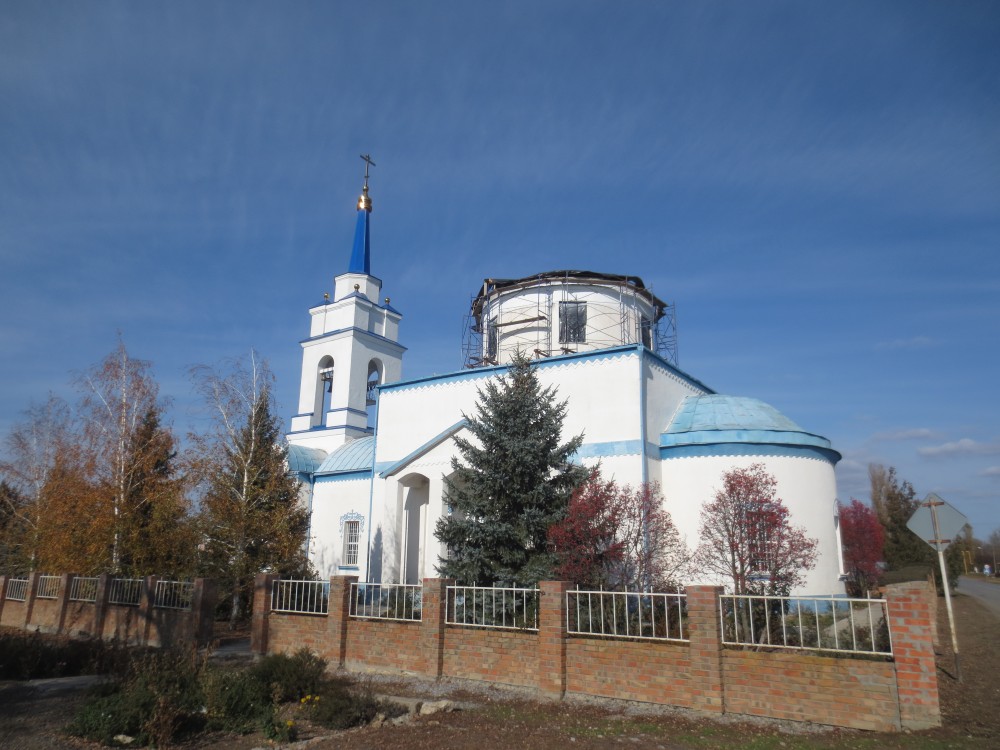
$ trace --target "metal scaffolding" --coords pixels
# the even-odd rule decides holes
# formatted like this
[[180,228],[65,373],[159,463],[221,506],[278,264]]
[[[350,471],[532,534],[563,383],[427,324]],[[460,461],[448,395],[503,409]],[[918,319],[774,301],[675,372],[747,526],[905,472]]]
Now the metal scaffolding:
[[[482,289],[471,297],[468,312],[463,318],[462,367],[473,368],[499,364],[504,334],[516,330],[518,343],[527,354],[539,358],[572,353],[578,349],[571,343],[560,343],[552,330],[556,307],[561,303],[585,301],[587,305],[586,350],[642,343],[673,366],[678,366],[678,346],[675,306],[659,299],[643,286],[639,278],[584,272],[553,272],[519,280],[485,280]],[[639,294],[653,306],[654,316],[650,319],[640,315],[634,299]],[[585,293],[588,287],[598,286],[615,293],[599,300]],[[534,291],[521,299],[510,299],[509,294]]]

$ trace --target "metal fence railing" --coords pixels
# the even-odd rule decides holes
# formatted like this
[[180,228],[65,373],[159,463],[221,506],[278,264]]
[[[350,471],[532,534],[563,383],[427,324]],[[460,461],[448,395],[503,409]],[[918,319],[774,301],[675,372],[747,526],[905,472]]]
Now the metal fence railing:
[[7,586],[6,599],[14,601],[19,601],[23,602],[27,600],[29,582],[27,578],[12,578],[7,580]]
[[422,621],[422,585],[399,584],[351,583],[351,593],[349,613],[350,617],[361,619],[376,619],[410,621]]
[[92,602],[96,602],[97,597],[98,577],[76,577],[71,581],[69,601]]
[[720,612],[723,644],[731,645],[829,651],[892,656],[892,646],[885,600],[878,599],[811,598],[741,595],[721,595]]
[[271,611],[304,614],[327,614],[329,605],[329,581],[306,580],[284,580],[280,579],[273,582],[271,597]]
[[108,601],[110,604],[138,606],[140,602],[142,587],[144,582],[143,579],[122,579],[116,578],[111,580]]
[[570,590],[566,595],[567,632],[576,635],[650,639],[685,642],[689,640],[687,626],[687,596],[680,593]]
[[538,588],[457,586],[448,586],[447,591],[446,623],[454,625],[538,631],[539,598]]
[[194,583],[177,581],[157,580],[154,595],[154,607],[166,609],[185,610],[190,610],[192,605],[194,589]]
[[61,576],[55,575],[39,575],[36,593],[36,598],[43,599],[55,599],[58,597],[61,583]]

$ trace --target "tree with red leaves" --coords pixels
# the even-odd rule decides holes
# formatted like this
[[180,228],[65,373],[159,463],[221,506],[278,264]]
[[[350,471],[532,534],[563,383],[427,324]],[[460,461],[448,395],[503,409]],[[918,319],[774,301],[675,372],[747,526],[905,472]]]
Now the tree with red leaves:
[[758,463],[742,469],[733,469],[722,474],[723,488],[717,491],[713,501],[704,506],[701,513],[700,544],[695,555],[695,562],[703,570],[731,583],[734,594],[752,594],[787,595],[804,581],[804,571],[813,568],[816,562],[818,541],[807,537],[803,528],[791,525],[788,509],[776,495],[777,480],[767,472],[763,464]]
[[839,521],[844,557],[844,565],[849,578],[848,583],[851,596],[862,596],[877,583],[879,575],[878,563],[883,560],[885,537],[882,526],[875,511],[860,501],[852,498],[850,505],[839,504]]
[[682,584],[688,560],[687,549],[663,504],[663,498],[656,483],[646,483],[635,488],[602,479],[596,468],[571,497],[566,516],[549,528],[548,539],[558,558],[557,576],[585,587],[636,590],[672,591]]

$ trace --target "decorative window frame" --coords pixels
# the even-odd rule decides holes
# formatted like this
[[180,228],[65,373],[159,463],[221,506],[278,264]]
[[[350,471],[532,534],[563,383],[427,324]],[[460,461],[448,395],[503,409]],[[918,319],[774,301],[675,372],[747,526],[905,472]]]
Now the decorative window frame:
[[[360,561],[360,551],[361,538],[364,528],[365,517],[361,514],[353,511],[340,516],[340,533],[342,541],[341,547],[342,555],[342,562],[340,567],[352,568],[356,568]],[[348,540],[345,528],[346,524],[353,524],[357,523],[357,537],[354,543],[354,560],[350,560]]]

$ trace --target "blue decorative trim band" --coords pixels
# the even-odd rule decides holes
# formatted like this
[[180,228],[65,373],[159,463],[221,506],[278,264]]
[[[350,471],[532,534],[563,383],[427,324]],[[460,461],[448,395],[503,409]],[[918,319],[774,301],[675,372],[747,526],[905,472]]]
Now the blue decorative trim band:
[[805,432],[774,430],[748,429],[732,429],[728,430],[697,430],[688,432],[660,433],[660,447],[671,447],[689,445],[704,445],[738,443],[773,445],[794,445],[809,446],[826,449],[831,449],[830,441],[820,436]]
[[605,442],[589,443],[583,444],[574,455],[574,458],[583,458],[606,457],[629,455],[638,455],[642,453],[642,440],[622,440]]
[[[693,386],[710,394],[715,393],[712,389],[678,369],[640,344],[625,345],[592,351],[559,355],[533,361],[533,365],[540,368],[557,367],[574,360],[598,361],[618,358],[624,355],[636,353],[640,356],[647,356],[656,360],[658,364]],[[451,374],[428,376],[411,380],[400,381],[382,386],[382,390],[387,392],[395,390],[406,390],[432,383],[441,384],[479,379],[505,373],[509,368],[508,364],[462,370]]]
[[367,412],[349,407],[340,407],[342,408],[330,409],[325,413],[347,412],[367,417]]
[[343,472],[327,474],[320,474],[318,473],[314,475],[314,482],[321,483],[340,481],[352,481],[370,479],[372,476],[372,470],[356,470]]
[[364,428],[356,427],[348,425],[338,425],[330,427],[322,425],[318,425],[305,430],[291,431],[286,434],[288,435],[301,434],[325,430],[335,431],[336,430],[351,430],[359,432],[363,435],[368,435],[372,434],[370,429],[366,427]]
[[822,460],[835,466],[842,456],[835,450],[813,446],[775,445],[736,443],[720,443],[709,445],[688,445],[668,447],[661,447],[659,453],[661,461],[677,458],[732,456],[764,456],[806,458]]

